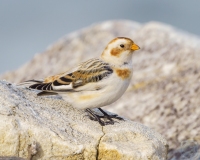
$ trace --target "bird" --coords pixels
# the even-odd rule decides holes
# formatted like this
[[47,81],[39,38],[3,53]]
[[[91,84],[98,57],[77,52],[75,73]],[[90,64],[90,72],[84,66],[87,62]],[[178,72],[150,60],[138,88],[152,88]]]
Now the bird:
[[[38,96],[59,95],[66,101],[70,103],[75,108],[84,110],[89,113],[91,121],[92,120],[98,121],[100,125],[105,126],[103,125],[114,124],[114,119],[124,120],[116,115],[110,115],[100,108],[111,104],[120,98],[124,93],[129,86],[133,71],[132,56],[135,51],[141,49],[135,42],[129,38],[125,37],[117,37],[110,41],[103,51],[99,58],[93,58],[81,63],[75,67],[68,71],[63,73],[48,77],[43,80],[29,80],[22,83],[19,85],[25,85],[29,88],[39,90]],[[97,108],[103,113],[103,117],[94,113],[93,108]],[[108,122],[102,120],[102,118],[107,118]]]

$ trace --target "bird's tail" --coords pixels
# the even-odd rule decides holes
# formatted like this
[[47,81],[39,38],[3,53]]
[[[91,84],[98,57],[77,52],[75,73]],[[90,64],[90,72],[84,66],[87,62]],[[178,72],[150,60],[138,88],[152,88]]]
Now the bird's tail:
[[[51,83],[43,83],[43,80],[30,80],[17,84],[17,86],[20,86],[18,87],[22,86],[33,89],[36,89],[41,91],[42,89],[42,92],[40,92],[36,95],[41,96],[56,95],[58,94],[54,92],[53,92],[51,87]],[[46,90],[48,91],[45,91]]]
[[18,84],[17,85],[17,86],[21,86],[28,87],[35,84],[42,84],[43,82],[43,80],[29,80],[27,81],[22,82]]

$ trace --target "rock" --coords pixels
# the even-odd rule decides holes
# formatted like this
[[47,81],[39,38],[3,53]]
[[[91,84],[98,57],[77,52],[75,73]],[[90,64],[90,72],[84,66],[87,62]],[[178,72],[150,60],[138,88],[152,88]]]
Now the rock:
[[[125,121],[118,121],[113,125],[108,125],[103,127],[97,122],[89,119],[85,111],[75,109],[59,97],[52,96],[44,97],[37,97],[36,91],[24,88],[20,88],[8,83],[5,81],[0,81],[0,156],[13,156],[25,158],[28,157],[27,146],[34,141],[38,144],[37,153],[32,159],[54,159],[52,160],[61,159],[87,159],[91,160],[100,159],[113,159],[117,160],[128,159],[140,160],[147,159],[166,159],[168,146],[166,140],[161,135],[139,123],[125,119]],[[35,153],[34,149],[31,149],[31,152]]]
[[187,141],[183,141],[180,147],[178,148],[173,152],[168,155],[168,158],[172,160],[199,160],[200,158],[200,144],[197,144],[199,143],[192,141],[194,140],[189,140]]
[[25,160],[25,159],[29,160],[33,160],[33,156],[37,154],[38,147],[36,142],[34,140],[34,142],[28,145],[27,150],[28,154],[27,158],[23,159],[25,158],[18,157],[14,157],[12,156],[13,157],[7,156],[0,156],[0,160]]
[[122,98],[115,103],[105,108],[112,112],[119,114],[132,120],[140,122],[149,127],[153,128],[167,138],[170,149],[170,154],[175,152],[181,145],[183,141],[191,140],[200,145],[200,140],[199,136],[200,130],[199,120],[200,114],[200,85],[199,81],[200,77],[200,46],[200,39],[194,36],[167,25],[155,22],[151,22],[146,24],[141,24],[129,21],[107,21],[73,33],[62,38],[57,42],[49,47],[45,52],[38,54],[29,62],[16,71],[6,73],[0,77],[13,82],[19,82],[24,80],[40,78],[62,72],[84,60],[100,55],[106,44],[113,38],[117,36],[126,36],[131,38],[141,47],[140,51],[136,52],[133,58],[134,69],[132,82],[129,88]]

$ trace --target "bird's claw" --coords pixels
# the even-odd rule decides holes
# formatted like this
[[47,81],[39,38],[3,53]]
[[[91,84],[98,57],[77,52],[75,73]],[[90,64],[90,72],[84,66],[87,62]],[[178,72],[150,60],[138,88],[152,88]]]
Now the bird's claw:
[[[116,121],[112,120],[114,119],[123,120],[124,122],[124,119],[120,117],[119,118],[117,114],[110,115],[108,114],[100,108],[98,108],[103,114],[103,116],[98,115],[96,114],[92,111],[90,109],[86,109],[86,111],[90,114],[88,115],[90,119],[94,121],[98,121],[99,122],[101,126],[109,125],[113,125]],[[100,120],[103,118],[104,119],[110,120],[108,121],[104,121]]]
[[[103,126],[108,125],[112,125],[116,122],[118,121],[113,121],[113,119],[124,120],[123,118],[119,117],[117,116],[119,115],[111,115],[107,116],[107,115],[102,116],[96,115],[96,117],[95,117],[91,115],[89,116],[90,120],[97,121]],[[106,122],[101,120],[102,118],[105,119],[105,118],[109,120],[110,121],[106,121]]]

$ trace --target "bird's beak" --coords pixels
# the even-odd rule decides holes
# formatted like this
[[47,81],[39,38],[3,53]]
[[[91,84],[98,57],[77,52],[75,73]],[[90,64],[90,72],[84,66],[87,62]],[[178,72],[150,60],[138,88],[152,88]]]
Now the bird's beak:
[[137,45],[135,44],[134,44],[131,46],[131,50],[135,50],[133,51],[138,50],[141,48]]

